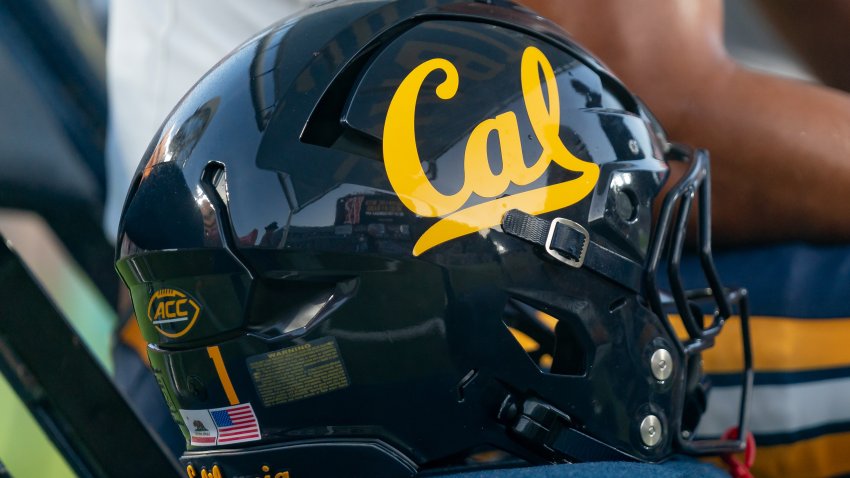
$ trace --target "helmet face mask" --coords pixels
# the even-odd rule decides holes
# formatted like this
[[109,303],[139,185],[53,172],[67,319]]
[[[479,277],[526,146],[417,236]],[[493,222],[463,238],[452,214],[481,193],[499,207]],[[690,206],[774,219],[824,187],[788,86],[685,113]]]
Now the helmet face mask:
[[[703,400],[698,359],[732,312],[728,292],[721,287],[710,258],[707,160],[702,152],[693,155],[691,172],[667,194],[655,228],[651,208],[667,176],[666,143],[647,111],[613,76],[550,24],[508,2],[333,2],[284,21],[250,41],[221,63],[182,100],[153,142],[128,197],[119,234],[118,270],[130,288],[153,368],[175,420],[187,438],[186,464],[232,476],[290,471],[295,476],[327,476],[357,467],[361,475],[411,475],[420,470],[463,463],[475,453],[496,448],[530,463],[627,459],[658,462],[678,451],[719,453],[743,448],[740,439],[699,445],[691,433],[701,411],[683,411],[687,402]],[[709,328],[691,314],[693,297],[675,280],[692,198],[698,193],[703,260],[719,311]],[[669,257],[673,298],[690,336],[680,341],[656,284],[656,269]]]
[[[693,150],[681,145],[674,145],[666,157],[673,161],[685,161],[690,164],[687,173],[668,192],[661,204],[656,231],[646,264],[645,273],[649,303],[656,315],[667,318],[666,311],[675,308],[685,332],[678,335],[677,347],[689,363],[701,362],[700,353],[713,346],[715,338],[722,331],[726,320],[733,315],[733,307],[737,309],[740,320],[742,343],[741,385],[742,393],[738,411],[737,438],[697,440],[693,439],[695,427],[684,426],[676,435],[679,447],[683,452],[698,455],[729,453],[743,450],[746,446],[747,434],[748,399],[752,389],[753,377],[747,294],[745,289],[727,289],[722,286],[713,262],[711,245],[710,176],[708,153],[704,150]],[[702,268],[709,287],[704,289],[686,290],[681,280],[679,267],[691,211],[697,205],[697,239]],[[656,284],[657,270],[664,259],[665,252],[671,296],[665,300]],[[701,302],[710,304],[711,320],[706,324],[703,315],[704,306],[699,306]],[[668,318],[665,322],[669,330],[674,329]]]

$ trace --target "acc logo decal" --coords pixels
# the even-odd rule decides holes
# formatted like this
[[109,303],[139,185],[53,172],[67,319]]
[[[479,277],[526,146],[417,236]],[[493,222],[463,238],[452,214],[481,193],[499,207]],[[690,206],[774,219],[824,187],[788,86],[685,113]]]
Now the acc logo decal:
[[[522,96],[534,133],[543,150],[536,162],[528,168],[523,157],[519,127],[515,113],[509,111],[483,121],[474,128],[467,141],[464,158],[465,181],[457,194],[443,195],[429,182],[417,150],[414,120],[417,100],[424,81],[432,73],[439,70],[446,74],[446,80],[436,88],[436,95],[443,100],[451,100],[458,91],[459,75],[457,68],[446,59],[436,58],[422,63],[404,79],[391,100],[384,127],[384,163],[390,183],[404,205],[419,216],[443,218],[424,232],[412,249],[415,257],[431,248],[448,241],[501,223],[504,213],[511,209],[519,209],[535,216],[575,204],[588,195],[594,188],[599,178],[599,166],[579,159],[568,150],[559,137],[560,121],[560,100],[553,67],[541,50],[529,46],[524,52],[521,63]],[[521,186],[528,185],[542,176],[552,162],[569,171],[581,174],[575,179],[499,198],[512,183]],[[496,134],[500,144],[503,167],[499,174],[494,174],[489,165],[486,142],[492,133]],[[469,207],[463,207],[473,193],[493,200]]]
[[186,334],[194,325],[200,312],[200,307],[197,301],[187,294],[179,290],[173,289],[160,289],[155,292],[149,302],[147,314],[151,322],[162,335],[172,338],[177,338]]

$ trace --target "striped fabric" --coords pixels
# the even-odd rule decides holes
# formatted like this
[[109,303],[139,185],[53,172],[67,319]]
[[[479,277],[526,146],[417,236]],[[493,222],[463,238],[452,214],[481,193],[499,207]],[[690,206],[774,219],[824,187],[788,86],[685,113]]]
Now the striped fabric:
[[[755,380],[750,423],[758,444],[758,451],[754,474],[760,477],[817,477],[850,475],[850,246],[820,247],[797,244],[715,253],[715,260],[725,284],[746,286],[750,291]],[[706,371],[711,375],[713,386],[709,400],[709,407],[697,432],[704,435],[719,435],[728,424],[735,422],[740,388],[738,375],[742,362],[739,325],[734,318],[724,330],[713,349],[704,355]],[[688,286],[701,286],[699,266],[696,258],[689,258],[684,267]]]

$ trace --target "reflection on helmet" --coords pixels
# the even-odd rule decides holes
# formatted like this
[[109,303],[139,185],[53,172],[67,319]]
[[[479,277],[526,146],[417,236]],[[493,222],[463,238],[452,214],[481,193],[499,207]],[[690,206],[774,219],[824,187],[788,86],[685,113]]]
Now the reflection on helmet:
[[[122,218],[117,268],[130,288],[155,375],[190,448],[182,460],[196,476],[400,476],[498,458],[509,464],[623,459],[658,462],[677,452],[716,453],[742,449],[741,440],[694,440],[707,389],[698,358],[745,295],[723,290],[710,259],[707,155],[670,147],[646,109],[610,74],[551,24],[509,2],[410,1],[332,1],[286,20],[242,46],[201,80],[170,115],[140,166]],[[700,244],[711,291],[688,292],[676,278],[691,205],[698,205]],[[688,161],[691,171],[665,198],[655,226],[651,207],[667,177],[667,160]],[[659,294],[656,269],[668,261],[672,296]],[[714,320],[705,325],[697,301],[703,296],[715,304]],[[686,333],[678,336],[666,313],[679,313]],[[742,366],[745,391],[751,379],[747,363]],[[746,428],[745,395],[738,426]]]

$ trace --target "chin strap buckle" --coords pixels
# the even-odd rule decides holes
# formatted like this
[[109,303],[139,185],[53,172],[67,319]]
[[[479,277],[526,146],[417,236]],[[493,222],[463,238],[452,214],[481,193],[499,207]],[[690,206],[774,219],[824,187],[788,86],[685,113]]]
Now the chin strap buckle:
[[503,217],[501,226],[504,233],[524,240],[543,248],[551,258],[576,269],[587,268],[636,292],[640,292],[643,269],[642,265],[592,240],[587,229],[575,221],[559,217],[549,221],[516,209],[507,211]]
[[555,218],[550,224],[549,229],[544,247],[547,253],[557,260],[575,268],[581,268],[585,260],[590,242],[589,233],[584,227],[573,221],[563,218]]

